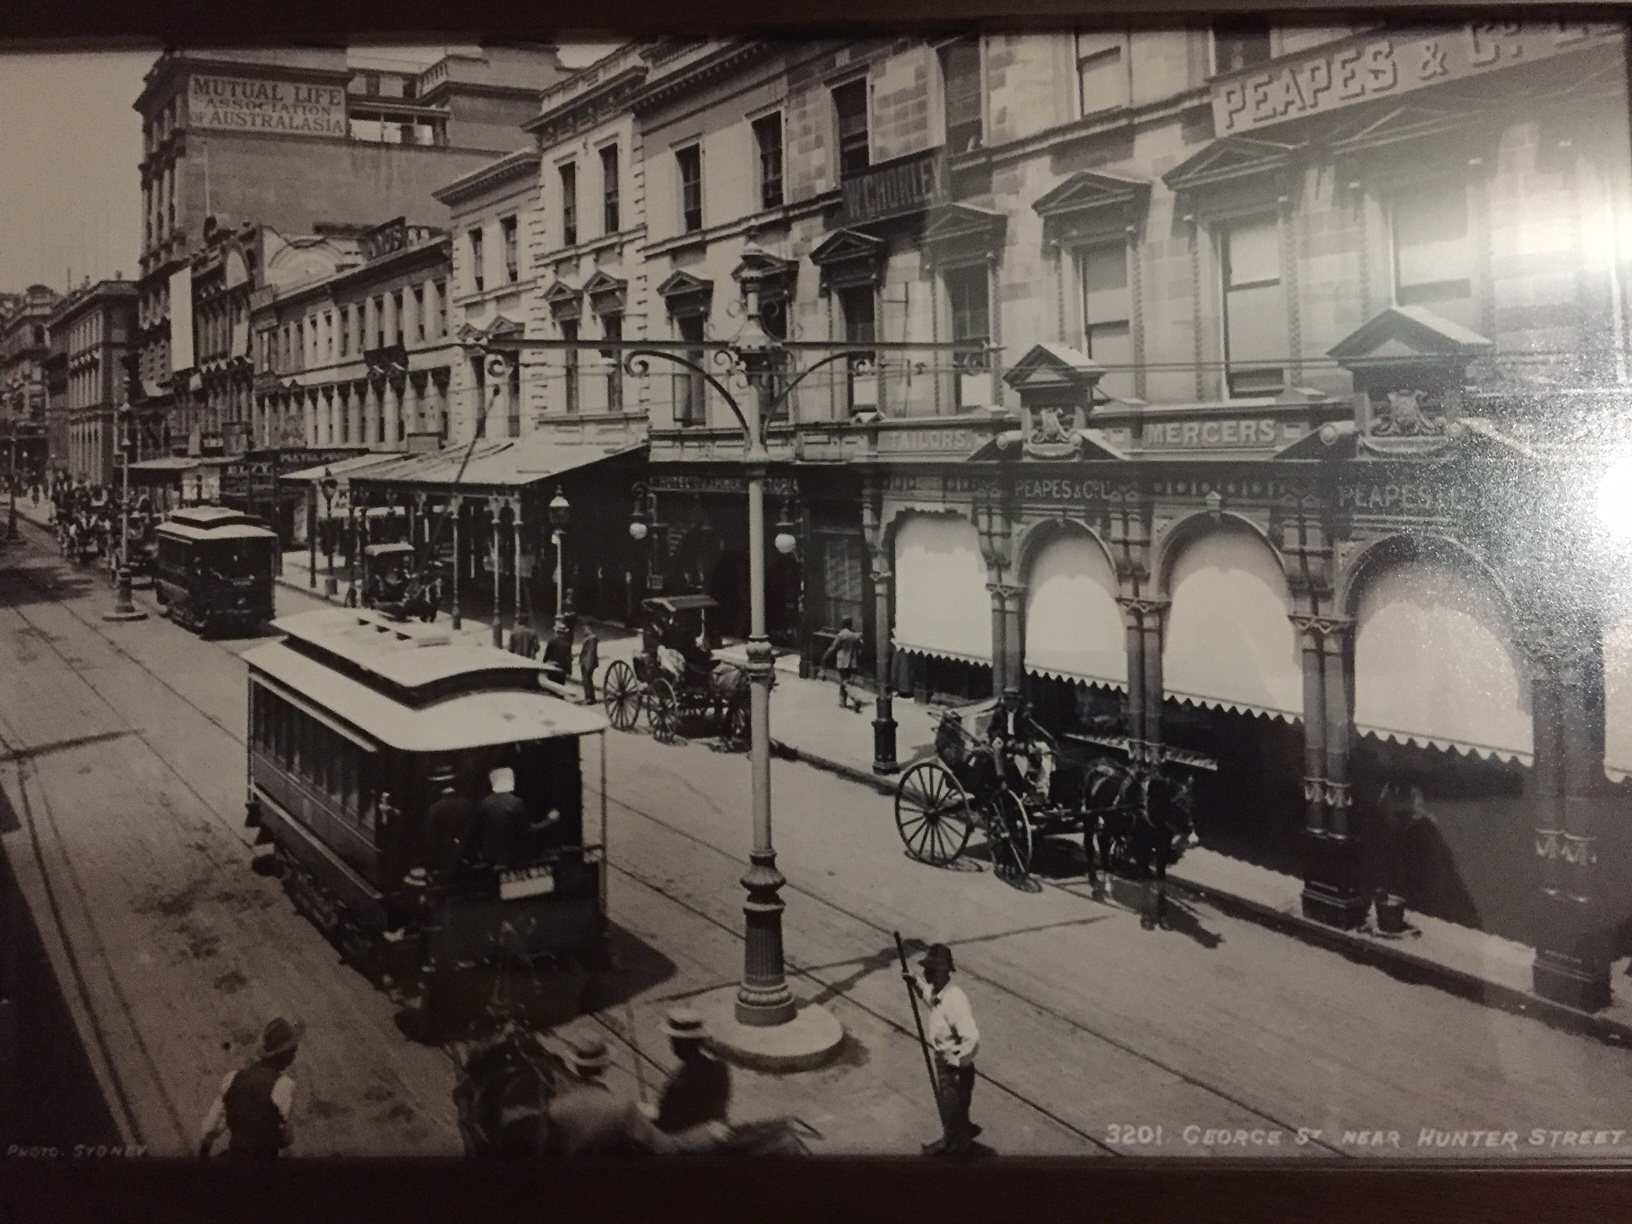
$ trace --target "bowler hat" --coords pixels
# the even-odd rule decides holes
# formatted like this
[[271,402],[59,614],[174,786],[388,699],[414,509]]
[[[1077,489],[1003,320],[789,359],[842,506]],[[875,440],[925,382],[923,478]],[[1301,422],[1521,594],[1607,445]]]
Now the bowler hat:
[[921,962],[921,967],[926,971],[937,965],[943,966],[950,973],[954,968],[953,956],[949,947],[944,944],[937,943],[928,948]]
[[664,1034],[672,1039],[706,1041],[709,1036],[702,1016],[688,1008],[677,1008],[668,1012],[663,1029]]
[[592,1036],[572,1042],[570,1051],[572,1064],[581,1073],[585,1073],[605,1070],[610,1064],[610,1057],[605,1042]]
[[295,1049],[304,1033],[304,1026],[299,1023],[293,1023],[281,1017],[277,1017],[270,1021],[264,1029],[260,1057],[264,1059],[277,1056]]

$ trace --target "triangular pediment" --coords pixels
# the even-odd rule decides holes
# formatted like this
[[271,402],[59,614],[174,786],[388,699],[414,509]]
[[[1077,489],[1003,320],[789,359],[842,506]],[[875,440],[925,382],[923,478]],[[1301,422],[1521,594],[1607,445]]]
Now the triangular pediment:
[[511,319],[501,314],[494,319],[485,330],[485,335],[489,339],[521,337],[524,333],[525,328],[523,323]]
[[460,327],[456,335],[458,342],[465,345],[480,344],[487,336],[486,330],[467,322]]
[[1233,136],[1221,139],[1202,149],[1163,176],[1164,183],[1174,192],[1190,191],[1272,172],[1281,168],[1298,152],[1300,146],[1253,136]]
[[558,279],[551,284],[544,292],[543,297],[546,303],[553,308],[563,304],[578,302],[583,291],[572,287]]
[[1346,369],[1364,366],[1407,364],[1430,361],[1465,365],[1493,347],[1489,339],[1421,306],[1391,306],[1380,312],[1328,351],[1328,355]]
[[1142,209],[1151,189],[1150,181],[1093,171],[1079,171],[1033,202],[1033,209],[1041,216],[1050,217],[1102,209],[1126,210],[1131,206]]
[[1425,106],[1415,103],[1404,103],[1379,114],[1369,114],[1328,135],[1323,142],[1335,156],[1385,149],[1406,142],[1443,135],[1464,129],[1476,116],[1475,112],[1450,110]]
[[812,250],[809,256],[812,262],[818,266],[854,261],[882,259],[887,249],[885,240],[850,229],[838,229]]
[[612,276],[603,269],[598,269],[584,284],[582,292],[591,297],[612,293],[623,293],[627,287],[626,279]]
[[743,251],[741,260],[730,275],[739,283],[746,279],[770,280],[796,277],[798,261],[784,258],[758,247],[749,247]]
[[675,270],[657,286],[656,291],[662,298],[670,298],[713,293],[713,280],[705,280],[683,270]]
[[1081,352],[1068,346],[1051,342],[1037,344],[1004,373],[1004,381],[1019,393],[1029,389],[1079,387],[1096,382],[1105,372],[1103,367]]
[[970,243],[990,248],[1001,246],[1006,231],[1007,217],[1003,213],[962,203],[953,203],[935,209],[923,233],[923,241],[926,246],[941,246]]

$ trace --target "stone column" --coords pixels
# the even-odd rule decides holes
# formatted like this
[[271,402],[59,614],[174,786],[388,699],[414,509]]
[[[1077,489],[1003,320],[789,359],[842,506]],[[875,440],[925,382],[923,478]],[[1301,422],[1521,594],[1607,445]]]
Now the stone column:
[[1593,617],[1551,615],[1545,632],[1526,645],[1533,662],[1532,701],[1535,758],[1536,850],[1541,862],[1541,901],[1538,910],[1533,986],[1537,994],[1587,1011],[1599,1010],[1610,1003],[1611,938],[1603,907],[1596,894],[1597,826],[1615,804],[1603,772],[1604,722],[1602,627]]
[[1305,836],[1308,840],[1325,830],[1325,806],[1324,801],[1326,718],[1321,636],[1317,618],[1307,614],[1294,614],[1292,619],[1300,634],[1304,712],[1304,792],[1306,815]]
[[1352,798],[1347,774],[1353,707],[1353,620],[1347,617],[1306,615],[1293,617],[1303,637],[1305,701],[1306,820],[1302,911],[1307,917],[1344,930],[1363,924],[1370,902],[1362,887],[1359,839],[1352,825]]
[[1007,605],[1004,596],[1004,585],[1001,581],[1001,570],[997,567],[989,567],[989,580],[986,587],[990,595],[991,605],[992,686],[994,696],[1000,696],[1009,691],[1007,647]]
[[1163,667],[1163,632],[1170,601],[1164,598],[1142,600],[1144,731],[1147,759],[1159,762],[1163,741],[1163,705],[1165,694]]
[[1128,684],[1124,710],[1128,738],[1133,745],[1141,744],[1144,739],[1145,709],[1144,696],[1144,635],[1138,597],[1133,596],[1119,596],[1117,600],[1124,622],[1128,678]]
[[998,589],[1004,604],[1003,649],[1006,657],[1004,693],[1019,697],[1025,687],[1022,604],[1025,588],[1024,584],[1004,583]]

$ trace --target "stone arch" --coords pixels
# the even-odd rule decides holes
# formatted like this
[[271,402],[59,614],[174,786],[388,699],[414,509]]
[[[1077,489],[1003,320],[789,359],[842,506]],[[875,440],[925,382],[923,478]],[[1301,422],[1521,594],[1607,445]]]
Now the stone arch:
[[1170,600],[1163,635],[1163,678],[1166,695],[1183,701],[1294,720],[1304,717],[1304,687],[1300,641],[1290,618],[1294,606],[1283,556],[1259,525],[1241,515],[1201,513],[1182,520],[1163,539],[1154,571],[1159,592]]
[[1255,536],[1270,551],[1285,578],[1286,570],[1285,558],[1263,527],[1249,517],[1229,510],[1223,510],[1216,514],[1199,510],[1173,523],[1155,542],[1151,568],[1158,592],[1164,596],[1171,597],[1170,581],[1173,565],[1193,543],[1219,530],[1243,530]]
[[1124,687],[1128,681],[1127,636],[1118,599],[1119,581],[1114,559],[1099,534],[1081,521],[1060,517],[1030,524],[1016,543],[1016,571],[1023,587],[1020,666],[1025,672],[1073,682]]
[[1340,576],[1338,607],[1354,620],[1354,725],[1356,732],[1398,742],[1531,763],[1534,749],[1534,728],[1530,694],[1531,666],[1519,641],[1517,610],[1511,592],[1491,567],[1457,541],[1438,535],[1395,534],[1376,540],[1350,561]]

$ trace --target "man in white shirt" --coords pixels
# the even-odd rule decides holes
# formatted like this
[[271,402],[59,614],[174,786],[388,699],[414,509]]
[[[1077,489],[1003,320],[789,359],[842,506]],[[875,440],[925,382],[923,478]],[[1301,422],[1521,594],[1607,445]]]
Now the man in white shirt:
[[969,1155],[978,1129],[969,1119],[979,1035],[966,994],[950,981],[953,970],[952,950],[944,944],[935,944],[928,949],[921,963],[923,979],[910,974],[903,975],[929,1007],[925,1033],[934,1057],[938,1100],[945,1138],[923,1147],[926,1152],[958,1156]]

